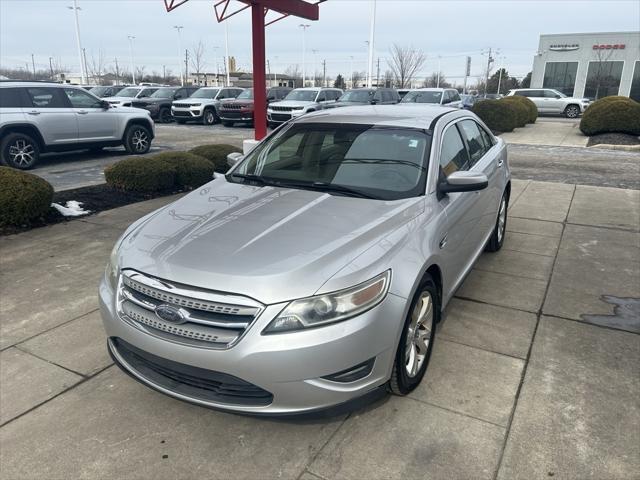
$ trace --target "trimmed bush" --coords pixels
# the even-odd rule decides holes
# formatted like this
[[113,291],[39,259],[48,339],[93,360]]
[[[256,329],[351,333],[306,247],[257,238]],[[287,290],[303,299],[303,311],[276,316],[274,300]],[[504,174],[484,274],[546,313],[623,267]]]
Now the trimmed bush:
[[538,113],[537,107],[533,101],[526,97],[517,95],[509,96],[503,98],[503,100],[518,102],[526,107],[528,114],[526,123],[531,124],[535,123],[537,119]]
[[512,100],[517,97],[506,97],[500,100],[509,105],[513,110],[515,114],[516,122],[516,127],[524,127],[528,123],[529,115],[529,110],[521,101],[517,100]]
[[242,153],[241,149],[231,145],[223,144],[211,144],[207,145],[202,145],[189,150],[190,153],[203,157],[212,162],[215,166],[215,172],[224,173],[229,169],[226,158],[229,153],[236,152]]
[[173,188],[175,184],[176,174],[176,167],[169,162],[162,160],[154,160],[150,157],[135,157],[120,161],[105,168],[104,173],[107,184],[117,189],[129,191],[148,192],[164,191]]
[[501,100],[482,100],[474,104],[472,110],[493,132],[511,132],[517,126],[517,122],[515,110],[509,102],[505,102]]
[[175,167],[175,186],[179,188],[184,188],[191,189],[196,188],[212,180],[213,179],[214,163],[205,158],[188,152],[163,152],[148,158],[152,161],[163,161],[169,163]]
[[600,99],[592,103],[583,114],[580,123],[580,129],[584,134],[589,136],[604,133],[624,133],[637,136],[640,136],[640,103],[626,97],[612,96]]
[[35,175],[7,167],[0,167],[0,226],[19,226],[40,218],[46,214],[51,205],[54,191],[51,185],[46,181]]

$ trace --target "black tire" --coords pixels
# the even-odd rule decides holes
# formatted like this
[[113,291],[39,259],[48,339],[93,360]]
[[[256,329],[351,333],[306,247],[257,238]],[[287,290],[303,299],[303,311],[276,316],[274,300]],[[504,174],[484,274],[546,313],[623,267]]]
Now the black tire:
[[[426,274],[419,285],[406,318],[396,353],[391,376],[388,386],[390,391],[397,395],[407,395],[419,385],[427,370],[432,352],[436,334],[436,326],[440,318],[441,303],[437,287],[431,275]],[[422,324],[422,330],[415,320],[417,315],[422,309],[426,298],[428,297],[432,315]],[[417,343],[412,340],[411,346],[407,345],[410,337],[414,339],[428,334],[428,344],[421,342],[425,351],[421,352]],[[414,353],[412,355],[407,351],[411,349]],[[420,364],[419,355],[423,356]],[[426,323],[431,323],[427,327]]]
[[203,125],[213,125],[218,122],[218,117],[216,113],[215,109],[207,108],[209,109],[205,109],[203,113],[202,120]]
[[580,114],[580,107],[577,105],[569,105],[564,109],[564,114],[566,118],[577,118]]
[[131,154],[144,154],[148,152],[151,146],[151,142],[152,140],[150,130],[142,125],[136,124],[128,127],[124,136],[124,145],[127,152]]
[[27,170],[33,168],[38,162],[40,158],[40,147],[37,141],[32,137],[23,133],[10,133],[4,138],[0,144],[0,162],[10,167],[22,170]]
[[234,122],[226,121],[222,121],[222,125],[226,127],[232,127],[234,126]]
[[174,121],[178,124],[182,124],[181,125],[186,123],[186,120],[182,119],[178,119],[174,117]]
[[169,108],[164,107],[160,109],[158,116],[159,122],[165,124],[173,122],[173,118],[169,109]]
[[485,248],[485,251],[490,252],[496,252],[501,249],[505,238],[508,214],[508,204],[509,198],[507,192],[505,192],[502,197],[496,222],[493,232]]

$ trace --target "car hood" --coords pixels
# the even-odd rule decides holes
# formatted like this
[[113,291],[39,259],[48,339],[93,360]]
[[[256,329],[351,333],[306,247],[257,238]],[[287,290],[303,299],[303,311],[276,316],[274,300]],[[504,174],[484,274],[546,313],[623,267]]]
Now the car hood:
[[312,101],[281,101],[279,102],[274,102],[269,105],[270,106],[292,107],[302,106],[302,107],[310,105],[316,103]]
[[141,98],[137,98],[133,100],[135,103],[151,105],[152,104],[159,104],[167,102],[171,102],[170,98]]
[[120,268],[131,268],[159,278],[196,287],[248,296],[266,304],[272,304],[313,295],[332,276],[356,257],[419,214],[425,206],[421,198],[387,201],[340,196],[315,191],[253,186],[231,183],[221,176],[215,180],[149,216],[131,229],[121,243],[118,254]]
[[103,98],[103,100],[111,102],[112,101],[117,101],[121,102],[128,101],[137,100],[133,97],[126,97],[115,96],[111,97],[107,97]]
[[364,106],[371,105],[371,103],[369,102],[344,101],[338,101],[340,102],[331,103],[326,105],[325,108],[334,108],[350,106]]

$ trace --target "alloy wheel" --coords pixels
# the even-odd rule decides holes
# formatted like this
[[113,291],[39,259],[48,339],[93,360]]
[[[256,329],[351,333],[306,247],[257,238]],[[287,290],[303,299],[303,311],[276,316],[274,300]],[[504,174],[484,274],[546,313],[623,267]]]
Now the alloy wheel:
[[566,116],[569,118],[574,118],[578,117],[579,113],[579,111],[578,107],[574,106],[568,106],[566,110]]
[[433,300],[430,292],[424,290],[418,299],[411,315],[411,322],[408,328],[406,336],[405,353],[405,367],[408,377],[413,378],[417,376],[421,369],[425,361],[431,339],[434,312],[433,307]]
[[213,112],[209,110],[210,111],[205,112],[205,118],[206,124],[211,125],[213,125],[215,122],[215,116]]
[[12,163],[18,167],[25,168],[29,167],[31,164],[35,162],[35,155],[36,153],[33,145],[29,142],[23,139],[19,139],[14,142],[14,144],[9,146],[8,154]]
[[501,244],[504,236],[506,225],[506,199],[504,196],[501,201],[499,213],[498,218],[498,224],[497,235],[498,243]]
[[149,142],[148,136],[146,132],[142,129],[138,129],[134,131],[132,138],[132,144],[135,151],[140,152],[144,152],[148,148]]

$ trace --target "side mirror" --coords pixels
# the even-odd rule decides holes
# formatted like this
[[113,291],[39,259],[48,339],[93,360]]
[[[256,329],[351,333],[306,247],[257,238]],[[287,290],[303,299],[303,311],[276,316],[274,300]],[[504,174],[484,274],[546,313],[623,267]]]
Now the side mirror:
[[370,102],[371,105],[375,105],[379,103],[378,99],[372,99]]
[[241,153],[237,152],[232,152],[227,155],[227,166],[232,167],[242,160],[245,156]]
[[558,99],[563,98],[559,95],[557,94],[556,93],[555,98]]
[[107,109],[111,108],[111,104],[107,101],[103,100],[100,103],[100,107],[103,109],[107,110]]
[[438,191],[442,194],[457,192],[466,192],[482,190],[488,186],[488,180],[486,174],[468,171],[461,171],[459,172],[454,172],[445,179],[441,179],[438,185]]

